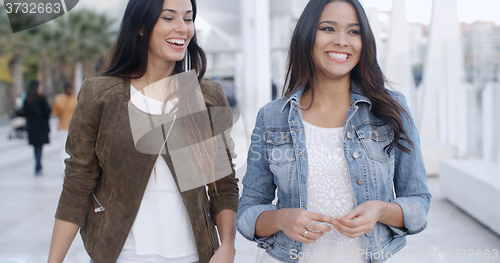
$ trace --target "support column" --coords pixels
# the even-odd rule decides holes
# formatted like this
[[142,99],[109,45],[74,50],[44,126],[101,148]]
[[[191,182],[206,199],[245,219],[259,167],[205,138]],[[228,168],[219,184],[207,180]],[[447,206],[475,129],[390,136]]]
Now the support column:
[[382,32],[382,31],[379,20],[379,15],[380,13],[378,9],[379,8],[373,7],[368,10],[368,17],[371,28],[376,42],[377,54],[377,59],[381,67],[386,64],[385,63],[385,57],[383,53],[382,44],[382,42],[380,36]]
[[482,92],[482,104],[483,126],[482,130],[483,144],[483,153],[482,155],[484,160],[488,161],[492,161],[494,146],[493,147],[494,127],[495,122],[494,117],[494,103],[495,105],[494,96],[494,84],[490,82],[485,87]]
[[252,130],[255,123],[255,119],[258,109],[271,100],[271,63],[270,40],[270,9],[269,0],[241,0],[241,38],[242,42],[241,45],[243,52],[243,68],[242,81],[243,85],[241,90],[238,94],[238,101],[242,104],[240,109],[245,125],[245,129],[248,135]]
[[[434,0],[429,42],[426,62],[421,87],[424,91],[423,97],[419,100],[419,110],[422,114],[422,118],[419,124],[419,130],[422,136],[438,141],[445,141],[447,144],[456,148],[458,147],[458,131],[457,98],[458,94],[457,90],[461,84],[462,80],[463,59],[460,44],[460,35],[456,0]],[[446,102],[444,119],[440,119],[438,113],[438,95],[440,89],[445,89]],[[446,131],[440,133],[440,122],[445,122]],[[445,138],[441,138],[440,134],[445,134]]]
[[393,0],[393,6],[391,14],[390,31],[385,68],[385,74],[393,84],[392,86],[398,91],[402,92],[406,98],[411,111],[415,111],[414,99],[415,85],[410,58],[409,28],[406,18],[406,13],[405,0]]

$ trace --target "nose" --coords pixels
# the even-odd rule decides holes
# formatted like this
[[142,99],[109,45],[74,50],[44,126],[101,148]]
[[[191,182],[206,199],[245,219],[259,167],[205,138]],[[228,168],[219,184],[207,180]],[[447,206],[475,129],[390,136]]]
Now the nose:
[[188,26],[184,20],[181,20],[177,23],[176,27],[176,31],[180,33],[185,34],[187,32]]
[[340,46],[345,47],[349,45],[349,41],[348,43],[345,33],[341,32],[337,32],[333,37],[333,44],[336,45]]

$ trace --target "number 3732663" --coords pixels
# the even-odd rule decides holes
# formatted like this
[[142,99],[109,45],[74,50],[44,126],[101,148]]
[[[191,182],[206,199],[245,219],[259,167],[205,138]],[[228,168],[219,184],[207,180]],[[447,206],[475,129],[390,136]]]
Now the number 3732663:
[[60,3],[37,3],[39,4],[33,3],[7,3],[5,4],[6,12],[9,13],[21,13],[28,14],[26,13],[35,14],[43,14],[58,13],[63,12],[62,8]]
[[476,249],[478,250],[471,249],[465,250],[467,249],[445,249],[444,251],[445,255],[445,259],[475,259],[473,260],[482,259],[491,259],[495,260],[499,258],[499,250],[497,249],[493,249],[491,250],[487,249],[481,250],[483,249]]

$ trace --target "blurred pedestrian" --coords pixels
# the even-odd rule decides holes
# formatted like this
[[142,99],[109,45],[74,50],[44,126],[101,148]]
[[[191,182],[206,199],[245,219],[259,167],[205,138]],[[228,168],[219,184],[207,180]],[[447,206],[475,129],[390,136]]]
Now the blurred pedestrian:
[[38,176],[42,174],[42,167],[41,163],[42,153],[42,146],[49,143],[49,137],[48,135],[50,131],[49,122],[49,118],[51,111],[46,99],[42,95],[42,85],[37,81],[31,81],[28,86],[27,95],[20,114],[26,117],[27,124],[28,140],[30,145],[33,145],[36,163],[35,170],[35,175]]
[[64,93],[56,95],[52,108],[52,114],[59,118],[59,122],[57,128],[58,137],[61,147],[61,154],[62,160],[70,157],[65,150],[65,144],[68,134],[68,129],[70,121],[77,103],[77,99],[74,93],[74,89],[72,84],[68,82],[64,87]]

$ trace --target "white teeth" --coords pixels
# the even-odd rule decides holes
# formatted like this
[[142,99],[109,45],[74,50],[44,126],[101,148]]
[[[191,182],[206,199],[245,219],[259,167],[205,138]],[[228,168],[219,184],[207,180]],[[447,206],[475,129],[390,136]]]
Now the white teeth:
[[166,41],[170,43],[180,45],[184,45],[185,41],[186,40],[180,39],[167,39]]
[[347,60],[348,56],[348,54],[343,54],[331,52],[330,53],[329,51],[328,56],[332,58],[337,59]]

